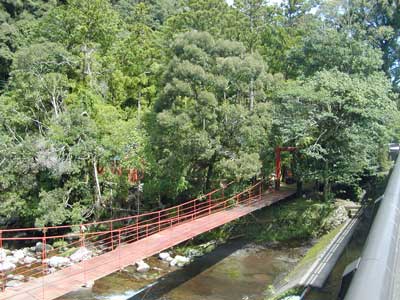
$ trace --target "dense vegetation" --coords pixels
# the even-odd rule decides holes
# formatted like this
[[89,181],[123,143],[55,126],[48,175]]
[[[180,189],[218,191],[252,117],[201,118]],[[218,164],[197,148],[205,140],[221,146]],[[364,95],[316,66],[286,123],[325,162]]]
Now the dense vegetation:
[[231,6],[222,0],[5,0],[0,2],[0,224],[53,225],[126,214],[179,202],[233,179],[244,184],[256,176],[268,176],[273,170],[273,149],[278,145],[299,147],[291,164],[298,182],[317,181],[328,200],[335,186],[357,186],[362,180],[379,172],[386,166],[387,142],[398,140],[398,107],[400,80],[400,9],[398,1],[288,0],[276,5],[264,0],[236,0]]

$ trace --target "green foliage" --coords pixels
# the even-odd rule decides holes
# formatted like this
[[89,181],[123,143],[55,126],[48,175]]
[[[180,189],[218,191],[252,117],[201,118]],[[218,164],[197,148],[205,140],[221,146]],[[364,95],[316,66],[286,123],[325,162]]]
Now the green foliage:
[[[329,203],[322,203],[317,200],[306,199],[302,198],[297,198],[290,202],[272,207],[255,215],[255,219],[248,217],[242,220],[242,225],[246,224],[246,234],[249,238],[261,243],[278,241],[285,242],[298,239],[302,240],[317,237],[324,232],[324,221],[334,209],[333,205]],[[240,225],[236,230],[240,231]]]
[[191,188],[207,190],[211,187],[211,182],[220,178],[247,180],[257,174],[261,164],[259,157],[262,145],[270,127],[271,122],[264,92],[264,79],[266,75],[266,68],[259,56],[246,54],[243,46],[239,43],[214,39],[210,34],[202,32],[190,32],[178,36],[172,46],[174,56],[164,74],[164,88],[155,107],[156,113],[149,129],[152,144],[155,148],[156,157],[161,167],[157,180],[161,181],[160,192],[169,197],[177,196],[179,192],[175,187],[179,186],[178,182],[188,182]]
[[289,70],[288,72],[291,77],[296,77],[300,75],[311,76],[318,71],[326,70],[335,68],[342,72],[349,74],[361,74],[368,75],[380,70],[383,62],[381,58],[382,53],[364,41],[360,41],[355,39],[344,32],[339,32],[335,29],[317,30],[308,35],[303,37],[302,41],[297,47],[293,47],[289,54]]
[[[290,1],[278,5],[259,0],[236,0],[232,6],[221,0],[71,0],[65,1],[48,0],[8,1],[0,2],[0,211],[0,223],[5,224],[13,218],[24,226],[83,222],[87,220],[134,213],[136,209],[150,210],[198,196],[228,180],[237,180],[237,191],[256,176],[273,172],[274,146],[299,146],[294,160],[284,156],[284,162],[292,167],[296,180],[318,182],[332,198],[330,191],[359,190],[359,183],[368,184],[367,178],[388,169],[386,146],[388,142],[399,139],[398,110],[398,57],[399,10],[397,1]],[[137,169],[145,176],[136,182],[127,182],[129,169]]]
[[336,70],[321,72],[303,82],[291,82],[282,91],[278,97],[279,109],[282,118],[276,123],[284,142],[300,147],[299,167],[304,178],[320,180],[326,186],[325,195],[327,200],[330,192],[330,184],[336,182],[346,182],[350,184],[356,181],[365,169],[379,169],[376,153],[390,140],[392,124],[396,122],[398,116],[395,102],[391,99],[391,86],[387,79],[380,73],[373,73],[366,78],[361,75],[351,76]]

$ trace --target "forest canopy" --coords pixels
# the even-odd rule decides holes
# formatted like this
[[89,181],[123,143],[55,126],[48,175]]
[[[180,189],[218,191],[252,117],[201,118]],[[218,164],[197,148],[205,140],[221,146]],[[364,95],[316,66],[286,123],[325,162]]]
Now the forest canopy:
[[387,144],[399,141],[400,41],[400,9],[398,1],[286,0],[277,3],[264,0],[236,0],[230,5],[222,0],[52,0],[6,1],[0,3],[0,225],[18,224],[42,226],[75,223],[150,210],[180,202],[232,180],[245,185],[255,178],[268,177],[274,169],[274,149],[278,146],[292,146],[298,149],[289,163],[298,182],[319,182],[326,201],[334,196],[335,186],[358,187],[364,179],[387,169]]

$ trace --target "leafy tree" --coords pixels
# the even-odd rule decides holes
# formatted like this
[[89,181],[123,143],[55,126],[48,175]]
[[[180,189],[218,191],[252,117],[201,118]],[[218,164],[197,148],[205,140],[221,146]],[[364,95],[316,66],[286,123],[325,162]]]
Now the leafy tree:
[[318,72],[312,77],[303,82],[291,82],[279,93],[278,102],[278,110],[281,116],[277,123],[282,136],[282,143],[299,147],[302,158],[307,163],[301,168],[305,178],[317,180],[324,183],[324,195],[326,200],[330,195],[331,185],[338,182],[350,184],[357,181],[365,169],[378,170],[379,167],[376,154],[384,147],[390,139],[392,124],[397,121],[398,115],[396,105],[392,98],[390,83],[382,73],[374,73],[365,78],[361,75],[351,75],[335,70]]
[[[164,74],[164,88],[156,105],[149,131],[159,167],[159,172],[156,177],[160,184],[159,189],[164,197],[173,197],[187,189],[197,190],[200,186],[204,190],[209,189],[214,178],[226,178],[249,179],[257,173],[261,166],[259,153],[269,129],[270,120],[264,92],[264,79],[266,75],[266,70],[260,57],[255,55],[246,55],[242,44],[223,40],[215,40],[210,34],[202,32],[191,32],[177,36],[172,48],[175,55]],[[256,83],[255,102],[251,108],[250,85],[252,77]]]
[[356,0],[354,1],[325,1],[321,7],[321,12],[327,22],[349,34],[370,43],[374,47],[381,50],[383,54],[383,62],[382,69],[388,76],[393,78],[393,82],[398,88],[400,79],[400,75],[399,62],[400,58],[399,53],[400,19],[400,5],[398,1],[392,1],[380,0],[368,1]]
[[336,68],[340,71],[350,74],[356,74],[360,73],[367,75],[377,71],[381,69],[382,62],[381,58],[382,54],[379,50],[375,49],[365,42],[354,39],[343,32],[339,32],[334,29],[325,29],[327,30],[314,31],[308,36],[303,38],[302,43],[292,49],[289,55],[289,74],[293,77],[301,75],[308,76],[312,75],[318,71]]

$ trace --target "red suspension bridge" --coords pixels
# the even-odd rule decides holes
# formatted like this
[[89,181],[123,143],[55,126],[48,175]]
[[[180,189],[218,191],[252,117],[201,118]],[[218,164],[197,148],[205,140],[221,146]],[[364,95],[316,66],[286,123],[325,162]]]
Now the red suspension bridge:
[[[100,222],[67,226],[0,230],[0,249],[5,244],[17,243],[31,245],[41,242],[41,257],[39,261],[28,266],[22,265],[11,271],[0,273],[1,288],[0,299],[21,300],[33,299],[44,300],[51,300],[78,289],[87,283],[98,279],[160,252],[189,239],[288,197],[294,193],[293,191],[270,191],[264,192],[262,182],[260,182],[233,196],[226,197],[224,191],[226,187],[218,189],[200,197],[176,206],[153,212]],[[62,247],[50,250],[45,246],[57,240],[69,241],[68,248],[75,247],[79,249],[89,248],[94,255],[88,258],[49,274],[48,258],[66,255],[66,248]],[[6,287],[8,278],[14,278],[19,275],[29,280],[15,287]]]

